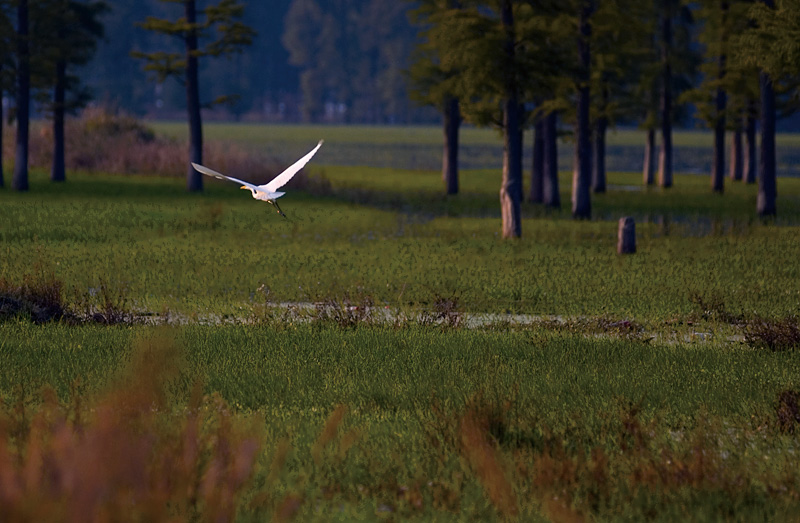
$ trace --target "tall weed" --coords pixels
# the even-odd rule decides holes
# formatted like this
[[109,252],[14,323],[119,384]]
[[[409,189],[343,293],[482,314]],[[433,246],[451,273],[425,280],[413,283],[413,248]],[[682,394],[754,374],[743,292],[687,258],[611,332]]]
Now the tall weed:
[[106,520],[137,521],[190,520],[231,521],[237,513],[240,494],[248,483],[260,446],[260,439],[254,427],[235,419],[226,403],[217,395],[204,397],[197,386],[188,404],[176,412],[169,400],[168,383],[176,378],[180,364],[180,352],[170,333],[162,332],[140,341],[130,366],[113,387],[95,399],[85,402],[75,395],[67,405],[61,404],[52,389],[46,388],[42,394],[42,405],[35,414],[26,416],[23,406],[3,405],[0,421],[0,506],[7,521]]

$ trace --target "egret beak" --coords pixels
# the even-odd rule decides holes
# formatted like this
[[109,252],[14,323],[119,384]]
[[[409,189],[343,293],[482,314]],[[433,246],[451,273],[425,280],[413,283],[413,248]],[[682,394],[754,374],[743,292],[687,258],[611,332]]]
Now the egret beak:
[[241,186],[240,189],[250,189],[246,186]]

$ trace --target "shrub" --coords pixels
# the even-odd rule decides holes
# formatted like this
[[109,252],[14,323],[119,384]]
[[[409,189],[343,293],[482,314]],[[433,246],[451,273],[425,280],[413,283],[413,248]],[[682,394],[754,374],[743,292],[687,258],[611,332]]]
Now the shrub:
[[[188,146],[186,142],[159,136],[142,122],[131,115],[105,106],[85,108],[78,117],[68,118],[65,123],[65,163],[67,169],[72,170],[113,174],[138,174],[177,177],[185,176],[188,164]],[[274,159],[256,154],[235,144],[207,141],[204,145],[204,162],[218,171],[259,184],[268,182],[281,170]],[[52,127],[49,122],[33,122],[29,145],[29,166],[48,170],[51,166],[53,146]],[[330,192],[330,185],[324,176],[311,176],[302,170],[291,181],[288,187],[320,193]],[[3,126],[4,159],[13,160],[15,142],[10,126]]]
[[745,324],[744,331],[745,341],[749,346],[757,348],[766,348],[773,351],[782,351],[800,347],[800,329],[797,318],[793,316],[789,316],[782,319],[774,320],[762,318],[755,318],[750,320]]
[[0,278],[0,322],[15,317],[27,317],[36,323],[44,323],[49,321],[61,319],[67,315],[62,300],[62,283],[52,275],[44,276],[25,275],[21,284],[15,284],[4,278]]

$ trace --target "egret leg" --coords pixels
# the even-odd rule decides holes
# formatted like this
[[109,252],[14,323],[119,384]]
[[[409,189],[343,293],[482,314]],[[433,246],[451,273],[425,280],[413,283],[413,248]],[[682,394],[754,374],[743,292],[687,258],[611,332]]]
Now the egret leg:
[[271,200],[270,199],[270,203],[271,203],[276,207],[278,214],[285,218],[286,218],[286,215],[283,213],[278,204],[277,201]]

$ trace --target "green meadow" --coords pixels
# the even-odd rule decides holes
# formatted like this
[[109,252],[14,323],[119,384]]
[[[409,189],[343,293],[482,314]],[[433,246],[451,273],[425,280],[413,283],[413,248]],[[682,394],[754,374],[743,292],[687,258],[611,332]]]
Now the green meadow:
[[[51,184],[44,172],[33,170],[28,194],[0,189],[0,507],[18,519],[68,518],[72,513],[129,514],[132,519],[334,520],[491,520],[558,521],[793,520],[800,511],[800,463],[796,452],[800,404],[800,178],[778,180],[778,218],[764,222],[755,216],[756,187],[727,181],[725,195],[711,195],[708,176],[678,174],[671,190],[642,189],[639,173],[611,172],[608,193],[592,196],[593,220],[576,222],[569,217],[569,172],[560,177],[563,210],[547,210],[524,202],[521,240],[500,239],[499,168],[464,169],[458,196],[444,197],[438,172],[400,162],[440,143],[439,129],[351,128],[211,124],[205,131],[210,141],[229,140],[285,164],[324,137],[326,143],[308,167],[309,183],[280,200],[286,220],[233,185],[207,179],[203,194],[187,194],[180,178],[69,172],[66,184]],[[489,158],[499,139],[490,131],[468,129],[463,133],[465,155]],[[617,220],[624,215],[636,218],[637,254],[616,255]],[[66,476],[107,493],[97,498],[77,496]],[[77,467],[97,456],[115,456],[124,465]],[[685,133],[676,144],[711,143],[705,134]],[[181,139],[182,126],[158,123],[157,132]],[[613,139],[630,146],[641,136],[621,131]],[[470,327],[466,317],[490,313],[492,321]],[[43,320],[32,313],[47,304],[59,313]],[[792,148],[796,137],[789,136],[778,147]]]

